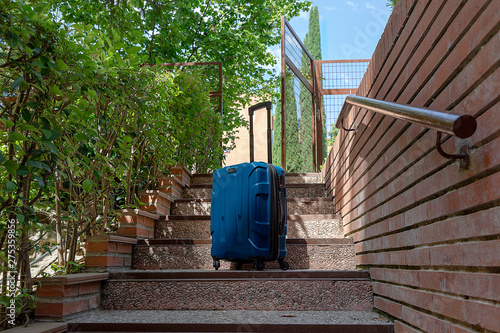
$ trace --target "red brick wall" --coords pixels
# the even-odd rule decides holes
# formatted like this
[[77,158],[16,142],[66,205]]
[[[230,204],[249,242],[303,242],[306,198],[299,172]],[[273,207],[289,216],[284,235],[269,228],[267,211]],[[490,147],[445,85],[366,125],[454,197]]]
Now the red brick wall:
[[469,145],[471,149],[471,167],[467,170],[459,169],[459,162],[443,159],[435,149],[436,132],[428,129],[358,108],[352,109],[345,123],[357,128],[356,132],[341,131],[323,169],[331,195],[335,196],[335,209],[343,215],[345,236],[355,238],[357,265],[370,270],[374,284],[375,306],[395,317],[397,332],[441,332],[500,331],[500,67],[500,0],[400,0],[389,20],[358,91],[358,95],[459,114],[469,114],[476,118],[479,128],[472,137],[464,140],[444,135],[442,148],[449,153],[458,153],[462,145]]

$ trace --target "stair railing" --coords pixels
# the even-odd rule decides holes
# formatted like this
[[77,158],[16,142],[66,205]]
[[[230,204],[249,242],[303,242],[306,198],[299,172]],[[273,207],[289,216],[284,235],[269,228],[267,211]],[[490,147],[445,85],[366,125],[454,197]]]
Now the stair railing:
[[345,101],[337,120],[336,127],[348,131],[356,131],[356,129],[347,129],[344,125],[344,120],[353,106],[357,106],[363,108],[388,116],[426,127],[437,131],[436,142],[436,148],[439,154],[445,158],[450,159],[460,159],[462,168],[468,168],[469,162],[469,156],[467,147],[463,148],[460,154],[449,154],[443,151],[441,144],[441,137],[443,132],[463,139],[472,136],[475,132],[477,128],[477,124],[475,118],[469,115],[458,115],[402,104],[353,95],[348,95]]

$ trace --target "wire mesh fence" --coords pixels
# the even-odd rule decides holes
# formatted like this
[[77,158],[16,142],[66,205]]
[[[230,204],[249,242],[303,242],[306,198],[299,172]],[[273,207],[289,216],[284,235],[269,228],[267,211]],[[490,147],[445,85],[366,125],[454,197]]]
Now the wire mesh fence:
[[348,94],[355,94],[364,75],[370,60],[343,60],[341,61],[321,61],[321,93],[323,100],[324,111],[326,120],[325,122],[327,134],[329,138],[345,100]]

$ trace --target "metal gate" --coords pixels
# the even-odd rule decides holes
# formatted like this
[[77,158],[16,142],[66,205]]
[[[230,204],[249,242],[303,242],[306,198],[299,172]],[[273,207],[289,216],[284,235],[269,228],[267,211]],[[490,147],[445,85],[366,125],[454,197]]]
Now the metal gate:
[[273,162],[281,162],[282,167],[288,172],[318,172],[323,162],[323,156],[326,149],[324,138],[334,125],[339,112],[347,93],[355,94],[370,60],[314,60],[286,19],[282,16],[281,26],[281,113],[276,112],[275,123],[275,141],[281,133],[281,159]]
[[288,172],[318,172],[323,159],[322,120],[321,105],[317,86],[314,60],[291,27],[288,21],[282,16],[281,27],[281,88],[281,114],[276,118],[281,118],[281,123],[275,125],[275,129],[281,127],[281,166]]

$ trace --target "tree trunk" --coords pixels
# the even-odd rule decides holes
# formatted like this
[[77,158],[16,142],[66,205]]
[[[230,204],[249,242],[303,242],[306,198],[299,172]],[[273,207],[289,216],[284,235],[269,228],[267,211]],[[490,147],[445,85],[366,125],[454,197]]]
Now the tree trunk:
[[65,266],[65,260],[64,256],[65,250],[65,245],[63,236],[62,231],[62,222],[60,218],[61,211],[60,194],[60,180],[58,175],[56,173],[55,192],[56,216],[56,240],[59,245],[58,250],[58,266]]

